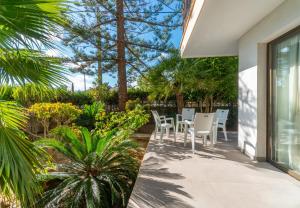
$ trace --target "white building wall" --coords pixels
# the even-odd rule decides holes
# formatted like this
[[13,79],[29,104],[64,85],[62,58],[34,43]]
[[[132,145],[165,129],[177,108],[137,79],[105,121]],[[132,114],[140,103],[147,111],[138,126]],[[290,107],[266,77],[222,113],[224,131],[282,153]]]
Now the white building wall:
[[266,105],[267,93],[266,89],[267,75],[267,43],[271,41],[292,29],[300,25],[300,0],[287,0],[274,10],[255,26],[240,38],[239,43],[239,139],[238,146],[248,155],[252,158],[263,159],[266,157],[266,132],[267,128],[266,123]]

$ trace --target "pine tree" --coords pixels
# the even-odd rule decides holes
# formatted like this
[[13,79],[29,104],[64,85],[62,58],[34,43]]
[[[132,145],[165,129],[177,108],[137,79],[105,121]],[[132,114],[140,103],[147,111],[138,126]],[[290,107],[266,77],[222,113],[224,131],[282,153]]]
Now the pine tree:
[[[182,0],[87,0],[82,0],[76,7],[74,12],[80,10],[80,17],[81,21],[72,20],[70,30],[74,35],[70,35],[68,43],[75,42],[76,48],[73,43],[69,45],[76,51],[74,60],[80,61],[89,68],[93,66],[98,66],[98,80],[102,71],[117,72],[118,76],[119,100],[119,109],[124,110],[127,99],[127,78],[132,80],[141,75],[153,65],[162,54],[169,52],[169,49],[174,47],[170,41],[172,31],[182,25],[181,14]],[[90,43],[83,46],[86,40]],[[93,54],[89,49],[94,47]],[[73,41],[78,38],[78,41]]]

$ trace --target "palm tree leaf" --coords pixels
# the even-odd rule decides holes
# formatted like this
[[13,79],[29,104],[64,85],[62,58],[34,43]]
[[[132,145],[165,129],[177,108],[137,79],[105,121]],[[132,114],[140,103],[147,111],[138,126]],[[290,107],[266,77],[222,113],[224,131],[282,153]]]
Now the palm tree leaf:
[[65,9],[65,5],[63,0],[25,0],[0,0],[0,48],[12,48],[16,46],[24,46],[27,48],[34,48],[38,47],[41,43],[50,48],[53,44],[49,39],[51,31],[58,31],[57,25],[61,25],[65,23],[61,16],[60,12]]
[[0,126],[4,127],[15,128],[24,128],[25,125],[27,120],[27,117],[25,113],[25,109],[14,102],[10,101],[6,101],[0,100]]
[[65,147],[69,149],[76,155],[77,159],[82,159],[82,156],[86,153],[85,149],[77,136],[73,131],[71,128],[63,126],[55,129],[52,132],[53,134],[58,136],[62,138],[65,142]]
[[92,138],[90,134],[90,133],[87,128],[82,128],[81,130],[81,134],[83,141],[84,142],[87,153],[90,153],[92,150]]
[[64,76],[66,73],[64,68],[60,64],[59,60],[51,57],[46,56],[37,51],[27,50],[6,50],[0,49],[0,73],[1,75],[0,80],[0,84],[11,83],[24,84],[27,82],[33,82],[39,84],[48,85],[46,86],[53,85],[58,86],[68,81]]
[[37,158],[42,158],[43,152],[35,147],[32,143],[27,140],[26,139],[24,134],[16,128],[4,127],[0,124],[0,168],[1,166],[0,179],[1,181],[5,181],[5,183],[0,183],[0,189],[3,190],[7,189],[14,193],[17,198],[19,199],[22,204],[32,204],[33,202],[34,195],[39,191],[39,187],[35,181],[35,171],[32,167],[42,168],[42,166]]
[[[52,148],[61,153],[69,157],[73,157],[73,153],[67,148],[66,148],[64,143],[50,138],[51,139],[46,138],[48,139],[41,139],[34,142],[35,145],[42,147],[47,147]],[[76,158],[71,158],[74,159],[78,159]]]

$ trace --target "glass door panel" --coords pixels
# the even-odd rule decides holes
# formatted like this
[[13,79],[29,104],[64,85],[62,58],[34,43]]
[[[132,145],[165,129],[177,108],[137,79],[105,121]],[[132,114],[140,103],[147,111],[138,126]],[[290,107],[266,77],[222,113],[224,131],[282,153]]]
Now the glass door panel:
[[283,167],[300,172],[300,70],[300,59],[299,55],[300,45],[299,43],[300,39],[300,34],[294,34],[294,35],[284,39],[281,41],[271,45],[271,59],[272,65],[271,88],[271,110],[272,135],[271,148],[271,160]]

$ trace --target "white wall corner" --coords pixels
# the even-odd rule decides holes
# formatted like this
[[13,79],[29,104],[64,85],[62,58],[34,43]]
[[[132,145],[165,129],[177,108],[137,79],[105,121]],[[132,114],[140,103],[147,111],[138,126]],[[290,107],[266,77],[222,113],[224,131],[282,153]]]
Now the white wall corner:
[[239,73],[239,100],[238,123],[239,121],[238,130],[238,145],[241,150],[253,160],[256,156],[257,132],[257,66],[256,66],[241,70]]
[[268,60],[267,55],[267,44],[265,43],[261,43],[257,44],[257,135],[256,154],[256,158],[258,158],[261,160],[266,158],[267,133],[267,64]]

